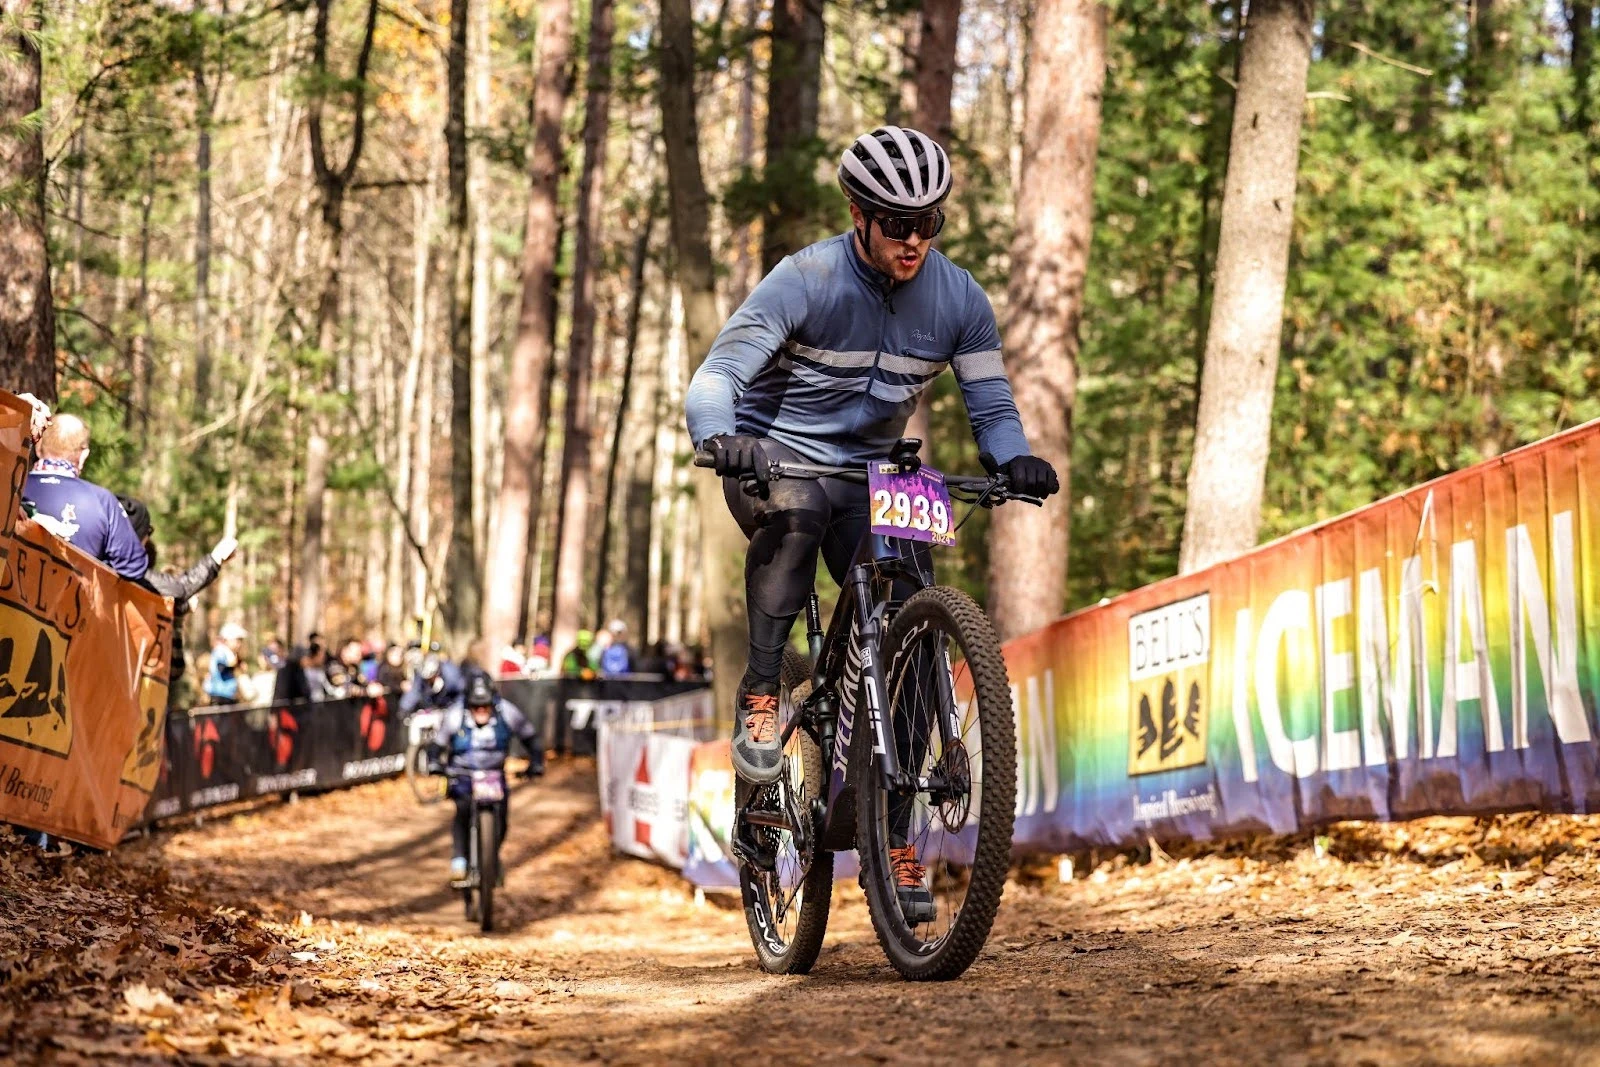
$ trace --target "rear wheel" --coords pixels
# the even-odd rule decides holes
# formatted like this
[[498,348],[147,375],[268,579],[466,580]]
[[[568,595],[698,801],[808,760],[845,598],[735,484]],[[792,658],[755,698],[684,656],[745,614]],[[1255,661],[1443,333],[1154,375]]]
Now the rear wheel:
[[[760,841],[763,851],[775,857],[774,870],[762,870],[745,861],[740,863],[740,880],[747,923],[761,967],[771,974],[805,974],[812,968],[823,944],[830,906],[833,875],[833,854],[817,847],[816,803],[825,794],[826,771],[821,750],[806,730],[797,728],[785,747],[783,773],[776,784],[757,788],[756,806],[764,810],[797,814],[807,830],[801,839],[788,829],[752,827],[746,833]],[[810,666],[791,648],[785,652],[780,690],[780,722],[786,722],[795,704],[809,696],[811,688]],[[753,788],[739,781],[736,785],[736,804],[742,809]]]
[[990,620],[966,593],[934,586],[908,598],[895,617],[883,644],[887,720],[891,723],[902,771],[928,783],[927,787],[901,794],[884,789],[875,761],[861,784],[858,835],[863,885],[877,936],[889,961],[905,979],[946,981],[964,973],[984,945],[997,911],[1008,869],[1015,803],[1015,738],[1010,688],[998,638]]
[[481,932],[491,932],[493,928],[493,910],[498,870],[498,839],[497,814],[492,806],[479,807],[476,815],[479,858],[478,870],[479,920]]

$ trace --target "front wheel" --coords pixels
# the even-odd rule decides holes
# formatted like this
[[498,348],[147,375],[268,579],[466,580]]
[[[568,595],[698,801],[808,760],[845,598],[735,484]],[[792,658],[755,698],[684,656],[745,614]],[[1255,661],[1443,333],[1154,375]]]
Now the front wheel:
[[423,745],[409,745],[405,757],[405,775],[413,796],[419,804],[428,805],[438,802],[444,798],[447,792],[448,780],[442,776],[429,774],[427,746]]
[[909,597],[896,615],[883,644],[886,719],[891,725],[900,765],[917,783],[901,792],[885,789],[876,758],[861,782],[857,833],[862,882],[876,934],[889,961],[905,979],[948,980],[960,976],[971,965],[990,933],[1008,872],[1015,803],[1015,736],[1010,688],[999,640],[990,620],[968,595],[947,587],[931,587]]
[[478,843],[479,921],[481,931],[485,933],[492,932],[494,917],[493,912],[499,860],[498,848],[499,840],[496,810],[491,806],[479,807],[476,814]]
[[[809,840],[802,840],[790,831],[766,827],[752,828],[745,832],[759,837],[763,850],[776,857],[771,871],[741,861],[739,871],[747,924],[762,970],[776,974],[808,974],[821,949],[829,915],[833,875],[833,854],[818,847],[813,802],[825,797],[826,770],[821,749],[804,729],[796,729],[784,749],[782,776],[776,784],[762,787],[756,805],[766,810],[795,812],[807,823]],[[785,651],[780,684],[780,724],[786,722],[795,704],[810,695],[811,683],[810,668],[805,659],[790,648]],[[751,787],[741,782],[736,784],[736,805],[742,810]]]

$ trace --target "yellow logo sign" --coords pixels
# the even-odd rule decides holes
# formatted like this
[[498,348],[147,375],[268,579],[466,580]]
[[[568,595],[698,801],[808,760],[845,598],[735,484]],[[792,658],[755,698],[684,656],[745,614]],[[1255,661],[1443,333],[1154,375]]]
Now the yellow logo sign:
[[1206,760],[1209,705],[1208,666],[1210,646],[1209,594],[1200,595],[1132,616],[1129,621],[1130,742],[1128,773],[1133,776],[1203,764]]
[[65,666],[68,641],[65,635],[11,605],[0,602],[0,739],[63,756],[70,752],[73,730],[67,691]]

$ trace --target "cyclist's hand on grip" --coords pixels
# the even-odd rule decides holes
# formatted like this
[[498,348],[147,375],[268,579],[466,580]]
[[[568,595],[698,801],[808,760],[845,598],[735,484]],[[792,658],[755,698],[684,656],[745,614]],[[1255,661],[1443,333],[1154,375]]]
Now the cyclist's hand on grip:
[[764,482],[768,464],[762,439],[747,435],[716,435],[706,440],[702,445],[711,455],[715,472],[718,476],[729,477],[754,476]]
[[1060,486],[1056,472],[1049,462],[1037,456],[1024,455],[1013,458],[1002,466],[1012,493],[1024,496],[1043,498],[1059,492]]

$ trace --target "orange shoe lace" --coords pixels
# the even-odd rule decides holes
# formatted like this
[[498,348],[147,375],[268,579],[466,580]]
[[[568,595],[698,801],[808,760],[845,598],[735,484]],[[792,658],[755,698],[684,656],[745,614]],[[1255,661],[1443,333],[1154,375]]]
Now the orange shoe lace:
[[777,737],[777,721],[778,697],[774,695],[747,694],[745,702],[745,724],[748,735],[752,741],[758,744],[769,743]]
[[917,861],[915,845],[902,848],[890,848],[889,853],[898,888],[922,888],[926,873],[926,867]]

